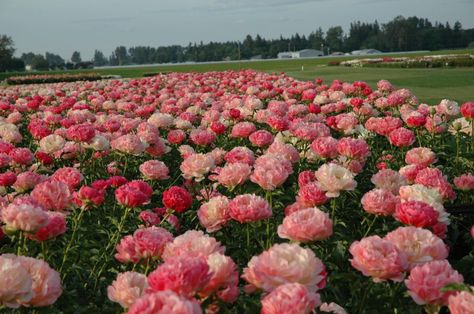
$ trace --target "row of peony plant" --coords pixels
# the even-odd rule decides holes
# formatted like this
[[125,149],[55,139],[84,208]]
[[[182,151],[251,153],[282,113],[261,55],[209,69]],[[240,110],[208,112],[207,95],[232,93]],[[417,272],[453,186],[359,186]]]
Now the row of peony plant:
[[114,80],[7,87],[0,88],[0,194],[0,306],[12,308],[27,307],[44,313],[88,311],[96,312],[161,313],[239,312],[286,313],[334,312],[367,313],[377,312],[436,313],[445,305],[453,313],[472,313],[474,306],[474,283],[473,218],[468,209],[473,202],[474,104],[444,100],[435,106],[420,103],[408,89],[395,89],[388,81],[379,81],[376,91],[364,82],[300,82],[286,76],[244,71],[237,72],[175,73],[136,80]]

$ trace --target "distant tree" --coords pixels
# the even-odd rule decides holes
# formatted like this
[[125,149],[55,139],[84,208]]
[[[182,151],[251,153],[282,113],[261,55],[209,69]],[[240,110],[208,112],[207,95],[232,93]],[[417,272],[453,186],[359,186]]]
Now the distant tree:
[[129,63],[129,59],[127,51],[127,48],[124,46],[120,46],[115,49],[115,55],[117,59],[118,63],[118,65],[125,65]]
[[[24,63],[18,59],[13,57],[14,51],[15,53],[14,44],[12,38],[6,35],[0,35],[0,72],[24,69]],[[23,68],[22,66],[23,63]]]
[[71,62],[74,63],[78,63],[82,61],[80,54],[80,52],[76,51],[74,51],[71,57]]
[[31,65],[32,69],[40,71],[45,71],[49,69],[49,65],[47,60],[42,55],[38,54],[33,57],[31,61]]
[[45,54],[45,58],[48,63],[50,69],[53,69],[64,68],[65,64],[65,63],[64,59],[60,56],[52,53],[46,52]]
[[93,61],[95,66],[103,66],[107,64],[108,62],[104,55],[101,51],[97,50],[96,49],[94,53],[94,57]]
[[341,51],[343,47],[343,30],[341,26],[334,26],[336,27],[331,27],[327,30],[326,35],[326,41],[327,45],[331,51]]
[[20,58],[26,65],[31,65],[33,58],[37,55],[32,52],[27,52],[29,53],[23,53]]

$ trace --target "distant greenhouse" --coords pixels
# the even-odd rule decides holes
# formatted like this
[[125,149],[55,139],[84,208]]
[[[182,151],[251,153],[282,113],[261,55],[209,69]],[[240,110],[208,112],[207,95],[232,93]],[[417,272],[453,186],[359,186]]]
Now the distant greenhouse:
[[312,49],[305,49],[300,51],[292,52],[282,52],[278,53],[277,57],[280,59],[289,59],[308,58],[322,56],[325,54],[321,51]]

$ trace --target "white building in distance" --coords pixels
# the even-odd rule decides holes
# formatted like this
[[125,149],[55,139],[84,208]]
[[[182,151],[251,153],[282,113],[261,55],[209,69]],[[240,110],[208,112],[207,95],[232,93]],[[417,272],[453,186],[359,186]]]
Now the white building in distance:
[[290,59],[307,58],[323,56],[324,55],[322,51],[317,50],[313,49],[305,49],[300,51],[292,52],[282,52],[278,53],[277,57],[280,59]]

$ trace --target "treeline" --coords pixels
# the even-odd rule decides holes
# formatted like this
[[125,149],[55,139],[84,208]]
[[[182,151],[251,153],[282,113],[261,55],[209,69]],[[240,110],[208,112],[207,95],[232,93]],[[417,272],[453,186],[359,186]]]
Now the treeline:
[[[190,43],[186,46],[177,45],[156,47],[144,46],[129,47],[119,46],[107,58],[100,50],[95,50],[93,59],[89,61],[82,61],[79,52],[75,51],[69,61],[65,61],[61,56],[48,52],[44,55],[32,53],[26,53],[21,56],[20,60],[12,58],[17,69],[21,64],[30,65],[32,69],[38,70],[68,68],[81,68],[93,66],[164,63],[197,62],[248,59],[255,57],[264,59],[269,58],[276,58],[278,53],[284,51],[296,51],[304,49],[314,49],[321,50],[326,54],[337,52],[350,52],[354,50],[371,48],[386,52],[422,50],[432,50],[474,47],[474,29],[464,29],[459,21],[452,25],[448,23],[432,22],[425,18],[412,17],[406,18],[399,16],[387,23],[380,24],[376,21],[372,23],[352,22],[348,32],[344,32],[341,26],[331,27],[325,32],[320,28],[307,35],[295,34],[288,38],[281,36],[277,39],[266,39],[257,34],[254,38],[248,34],[243,41],[211,42],[207,43]],[[10,49],[10,60],[13,56],[12,48]],[[2,50],[0,46],[0,55]]]

